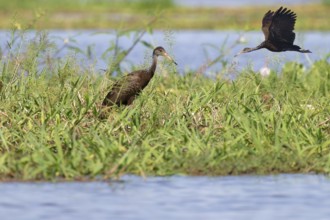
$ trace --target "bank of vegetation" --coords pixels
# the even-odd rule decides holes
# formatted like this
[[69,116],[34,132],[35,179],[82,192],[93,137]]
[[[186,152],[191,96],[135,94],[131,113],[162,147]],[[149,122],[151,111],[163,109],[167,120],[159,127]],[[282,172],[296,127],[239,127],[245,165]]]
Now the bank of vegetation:
[[38,34],[25,43],[14,37],[2,51],[0,68],[0,180],[81,180],[106,179],[118,177],[125,174],[150,175],[171,175],[175,174],[200,175],[270,174],[277,173],[330,173],[330,66],[327,57],[315,62],[309,68],[297,63],[285,63],[279,72],[271,71],[270,76],[264,77],[248,68],[239,72],[233,81],[221,74],[226,74],[226,69],[214,79],[204,76],[193,71],[179,75],[173,67],[166,65],[160,69],[150,84],[130,107],[113,108],[104,119],[99,117],[102,112],[100,103],[117,77],[111,74],[102,74],[90,68],[84,68],[74,55],[56,59],[51,55],[56,52],[56,48],[49,40],[47,35]]
[[[153,28],[164,29],[211,29],[260,30],[262,17],[269,9],[276,10],[276,6],[255,6],[255,5],[231,8],[231,7],[218,8],[214,7],[210,8],[196,8],[177,6],[170,0],[155,1],[149,0],[134,1],[134,0],[115,1],[99,0],[101,1],[81,0],[37,0],[33,1],[27,0],[16,0],[8,1],[0,0],[0,28],[5,29],[11,28],[13,24],[20,28],[57,29],[91,29],[128,28],[145,27],[147,22],[154,17],[160,17],[159,21],[152,24]],[[323,4],[297,5],[293,5],[289,7],[298,14],[296,30],[317,30],[328,31],[330,27],[328,24],[330,7],[328,1],[323,1]]]

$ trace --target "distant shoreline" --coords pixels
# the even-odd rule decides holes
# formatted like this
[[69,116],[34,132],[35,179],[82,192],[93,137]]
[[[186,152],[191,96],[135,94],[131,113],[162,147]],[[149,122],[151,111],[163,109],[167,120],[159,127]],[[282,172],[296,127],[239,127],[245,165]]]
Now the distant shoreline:
[[[0,10],[0,29],[9,29],[14,27],[20,29],[123,29],[127,29],[145,27],[149,21],[157,17],[158,21],[151,25],[152,28],[161,29],[180,29],[223,30],[260,30],[261,24],[261,20],[265,12],[270,9],[275,10],[276,8],[268,6],[261,6],[259,7],[223,8],[197,8],[177,7],[162,9],[142,9],[119,7],[112,8],[102,7],[79,8],[45,9],[41,7],[36,9],[26,8],[12,8]],[[296,12],[298,17],[296,25],[296,30],[311,30],[326,31],[330,30],[330,26],[328,24],[330,7],[319,4],[314,4],[310,5],[294,5],[289,8]]]

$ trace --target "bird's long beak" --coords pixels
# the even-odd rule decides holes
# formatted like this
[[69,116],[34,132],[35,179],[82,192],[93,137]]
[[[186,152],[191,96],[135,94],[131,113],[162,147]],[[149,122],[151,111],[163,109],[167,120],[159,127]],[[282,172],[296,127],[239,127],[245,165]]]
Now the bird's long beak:
[[176,65],[179,65],[174,61],[175,60],[171,57],[165,52],[164,54],[163,52],[163,56],[167,58],[171,61]]
[[243,53],[243,51],[240,52],[233,56],[236,57]]

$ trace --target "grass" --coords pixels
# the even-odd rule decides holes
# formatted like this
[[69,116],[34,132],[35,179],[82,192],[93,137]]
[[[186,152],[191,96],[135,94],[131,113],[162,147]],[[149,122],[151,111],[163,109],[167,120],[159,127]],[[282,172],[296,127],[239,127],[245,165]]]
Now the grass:
[[[104,0],[96,1],[63,0],[49,0],[45,1],[39,0],[32,1],[24,0],[16,0],[8,1],[0,0],[0,28],[9,29],[13,23],[22,27],[34,27],[38,29],[52,28],[57,29],[105,29],[123,27],[129,28],[146,27],[146,22],[155,17],[162,17],[159,22],[153,24],[153,28],[164,29],[231,29],[260,30],[261,26],[261,20],[266,11],[270,9],[274,10],[278,7],[261,6],[255,7],[221,8],[188,8],[175,6],[171,0],[153,1],[149,0],[137,1],[108,1]],[[328,23],[330,7],[325,0],[323,4],[301,5],[293,5],[289,7],[296,12],[298,16],[296,27],[297,30],[321,30],[326,31],[330,30]],[[34,19],[38,20],[37,25],[31,25],[29,21]]]
[[3,11],[19,9],[26,9],[33,10],[37,8],[44,8],[51,11],[57,11],[61,10],[66,11],[89,10],[97,10],[116,9],[130,8],[133,10],[142,10],[148,8],[156,8],[154,7],[169,8],[174,7],[174,4],[172,0],[163,0],[159,1],[147,0],[94,0],[46,0],[48,1],[40,0],[31,1],[27,0],[16,0],[8,1],[0,0],[0,6]]
[[104,121],[99,118],[101,111],[100,103],[111,86],[114,77],[103,76],[83,68],[74,57],[66,57],[59,60],[51,60],[47,54],[54,51],[54,47],[41,34],[26,45],[20,46],[22,42],[3,51],[0,66],[0,180],[88,180],[119,177],[124,174],[151,175],[170,175],[174,174],[197,175],[224,175],[290,173],[330,173],[330,65],[326,58],[315,62],[311,67],[306,69],[297,63],[286,63],[281,71],[264,78],[247,68],[232,82],[220,76],[215,80],[190,72],[181,77],[173,69],[167,68],[166,74],[158,73],[132,106],[113,109]]

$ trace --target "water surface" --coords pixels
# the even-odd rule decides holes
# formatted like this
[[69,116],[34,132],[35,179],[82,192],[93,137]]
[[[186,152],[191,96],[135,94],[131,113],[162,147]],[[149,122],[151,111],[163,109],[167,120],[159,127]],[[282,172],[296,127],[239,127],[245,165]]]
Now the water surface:
[[[186,30],[182,31],[156,31],[151,34],[147,34],[141,39],[155,46],[161,45],[173,56],[179,65],[177,67],[178,72],[183,73],[189,70],[197,70],[220,55],[223,55],[222,61],[226,63],[228,71],[238,72],[245,68],[250,67],[256,71],[265,66],[269,67],[276,71],[280,71],[285,63],[292,61],[300,63],[308,68],[315,60],[323,59],[330,51],[330,32],[297,32],[295,43],[305,49],[311,50],[312,54],[304,54],[296,52],[291,52],[274,53],[264,49],[241,55],[235,58],[234,55],[245,47],[255,47],[263,41],[264,37],[261,31],[248,32],[230,31],[207,31]],[[69,31],[61,30],[48,30],[50,41],[55,43],[60,48],[65,47],[58,53],[52,54],[49,56],[63,58],[73,54],[81,60],[83,66],[91,67],[102,73],[101,69],[106,69],[111,62],[112,56],[112,52],[106,53],[107,49],[111,47],[115,40],[115,32],[112,30],[107,31],[85,30],[73,30]],[[141,68],[150,65],[151,59],[152,49],[148,48],[140,42],[123,61],[122,66],[125,71],[130,71],[135,67]],[[121,49],[128,49],[132,44],[135,35],[125,36],[118,39],[118,44]],[[223,63],[217,62],[212,67],[205,70],[208,74],[214,75],[223,69]],[[5,31],[0,31],[0,39],[9,39],[9,33]],[[83,53],[72,52],[69,47],[78,47]],[[27,42],[35,33],[31,32],[24,38]],[[6,48],[6,41],[4,40],[0,43],[1,48]],[[90,57],[86,56],[88,48],[90,48]]]
[[330,213],[330,179],[320,175],[279,175],[277,176],[192,177],[179,176],[167,177],[150,177],[146,179],[133,176],[125,176],[122,181],[109,183],[102,182],[42,183],[0,183],[0,215],[2,220],[42,220],[46,219],[63,220],[79,219],[84,220],[96,219],[100,220],[113,219],[159,220],[178,219],[197,220],[201,219],[216,220],[220,219],[243,220],[249,219],[260,220],[271,220],[286,219],[309,220],[313,219],[324,220],[329,219]]
[[[227,68],[232,66],[232,72],[238,72],[249,66],[256,71],[265,66],[268,66],[276,71],[280,71],[285,63],[292,61],[300,63],[308,67],[316,60],[324,58],[326,54],[330,53],[330,32],[298,32],[296,38],[296,43],[302,47],[310,50],[314,53],[309,54],[305,54],[294,52],[274,53],[264,49],[239,56],[235,58],[234,55],[245,47],[255,47],[265,39],[261,31],[248,32],[226,31],[204,31],[186,30],[184,31],[173,31],[169,32],[163,31],[156,31],[152,34],[146,34],[143,38],[144,41],[149,42],[155,46],[162,45],[175,59],[179,65],[177,68],[180,73],[184,73],[187,70],[197,70],[223,53],[223,57],[221,60],[227,62]],[[51,31],[50,36],[59,36],[63,39],[74,38],[77,46],[85,50],[87,45],[94,45],[94,57],[97,61],[95,66],[100,69],[107,68],[107,64],[106,60],[99,59],[106,49],[110,46],[114,38],[112,32],[95,34],[95,31],[75,31],[71,32],[55,31]],[[123,66],[126,71],[130,71],[133,66],[145,66],[150,64],[152,51],[139,43],[124,61]],[[132,38],[128,37],[124,37],[119,39],[118,43],[123,49],[127,49],[132,43]],[[207,73],[213,75],[223,69],[221,62],[218,62],[210,68],[206,69]],[[92,64],[96,63],[92,60]],[[61,42],[56,43],[61,44]]]

